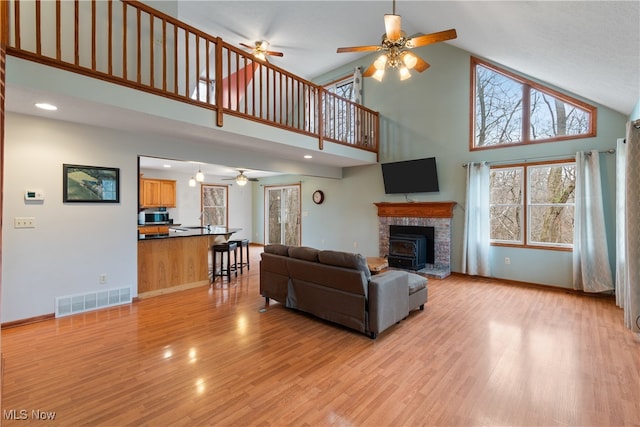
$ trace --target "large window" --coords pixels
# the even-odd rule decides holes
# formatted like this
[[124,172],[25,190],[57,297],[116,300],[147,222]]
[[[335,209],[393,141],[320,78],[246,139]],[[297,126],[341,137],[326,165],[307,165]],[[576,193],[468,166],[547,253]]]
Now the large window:
[[575,161],[563,161],[562,162],[499,166],[492,167],[490,175],[490,237],[493,244],[551,248],[570,250],[573,244],[575,181]]
[[590,105],[499,68],[476,58],[472,58],[472,124],[471,149],[497,148],[501,146],[553,141],[596,136],[596,108]]

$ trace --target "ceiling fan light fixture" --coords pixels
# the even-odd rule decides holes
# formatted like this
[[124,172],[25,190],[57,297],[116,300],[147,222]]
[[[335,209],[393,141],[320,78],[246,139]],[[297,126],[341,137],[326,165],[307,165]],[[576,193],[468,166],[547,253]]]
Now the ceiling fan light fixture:
[[405,65],[407,69],[411,70],[415,67],[418,61],[417,57],[412,53],[407,51],[405,51],[402,55],[402,60]]
[[379,82],[381,82],[383,78],[385,71],[384,69],[377,69],[371,77]]
[[408,68],[404,65],[399,67],[399,73],[401,82],[402,81],[410,78],[411,76],[411,75]]
[[244,186],[247,184],[248,180],[248,178],[242,173],[240,173],[236,178],[236,183],[240,186]]
[[264,52],[260,51],[256,51],[256,54],[255,52],[254,57],[263,61],[267,60],[266,59],[266,56]]
[[376,59],[374,63],[374,67],[378,70],[384,70],[386,67],[386,63],[387,65],[388,58],[386,54],[382,54]]

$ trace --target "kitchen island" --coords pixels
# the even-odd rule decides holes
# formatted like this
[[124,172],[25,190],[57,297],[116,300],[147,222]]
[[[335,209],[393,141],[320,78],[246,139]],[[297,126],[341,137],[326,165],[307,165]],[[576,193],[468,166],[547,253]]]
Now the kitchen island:
[[242,230],[238,228],[216,227],[187,227],[171,226],[168,233],[139,235],[138,248],[138,297],[143,298],[205,285],[209,283],[209,251],[212,245],[227,241],[231,235]]

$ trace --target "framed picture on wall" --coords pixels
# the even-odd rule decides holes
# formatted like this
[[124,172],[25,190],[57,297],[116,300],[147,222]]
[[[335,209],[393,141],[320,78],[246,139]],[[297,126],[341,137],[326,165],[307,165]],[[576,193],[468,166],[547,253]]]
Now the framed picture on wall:
[[63,164],[63,202],[102,203],[119,203],[119,169],[117,168]]

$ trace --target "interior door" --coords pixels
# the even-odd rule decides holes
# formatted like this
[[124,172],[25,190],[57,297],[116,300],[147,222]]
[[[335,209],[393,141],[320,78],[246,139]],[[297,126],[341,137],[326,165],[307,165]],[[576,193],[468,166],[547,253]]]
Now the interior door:
[[301,241],[301,225],[300,223],[301,211],[300,185],[265,187],[265,244],[281,244],[299,246]]

